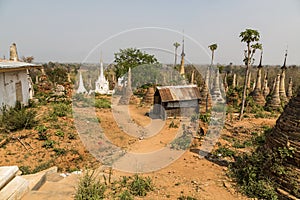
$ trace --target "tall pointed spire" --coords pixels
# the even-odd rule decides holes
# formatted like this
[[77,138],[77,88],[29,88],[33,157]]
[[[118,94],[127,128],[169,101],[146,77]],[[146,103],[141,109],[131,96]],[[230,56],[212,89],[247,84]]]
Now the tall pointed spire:
[[80,70],[79,79],[79,86],[77,92],[78,93],[84,93],[82,94],[87,93],[87,91],[84,86],[82,75],[81,71]]
[[184,76],[185,75],[184,62],[185,53],[184,50],[184,31],[183,34],[182,47],[181,60],[180,71],[180,75]]
[[287,67],[286,68],[287,53],[287,49],[286,51],[284,61],[284,63],[282,67],[281,68],[280,84],[279,92],[281,101],[284,103],[287,103],[288,101],[286,94],[285,87],[285,74]]
[[109,84],[104,75],[104,70],[102,56],[102,52],[101,50],[100,59],[100,71],[99,76],[95,83],[95,92],[101,94],[107,94],[109,90]]
[[264,98],[261,85],[262,63],[262,56],[263,52],[261,52],[260,62],[258,66],[257,67],[257,74],[256,83],[255,81],[253,85],[255,85],[253,91],[252,95],[255,102],[260,105],[262,106],[265,105],[265,96]]
[[286,64],[287,56],[288,50],[286,50],[284,61],[284,63],[282,67],[280,68],[283,69],[287,69]]
[[280,74],[278,74],[276,80],[274,81],[275,83],[274,90],[270,99],[268,103],[267,102],[268,107],[272,109],[273,110],[275,110],[281,107],[280,95],[279,95],[280,79]]

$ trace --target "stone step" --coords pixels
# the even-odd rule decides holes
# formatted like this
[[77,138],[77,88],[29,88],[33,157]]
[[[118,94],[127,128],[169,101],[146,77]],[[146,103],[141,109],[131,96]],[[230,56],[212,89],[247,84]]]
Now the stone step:
[[17,166],[4,166],[0,167],[0,190],[14,178],[19,169]]
[[56,174],[57,170],[57,166],[56,168],[55,166],[50,168],[39,172],[35,174],[32,174],[21,176],[25,179],[29,181],[29,190],[37,190],[48,180],[48,176],[51,176],[52,174]]
[[20,176],[17,176],[11,180],[0,192],[0,199],[7,200],[17,200],[21,199],[24,195],[26,193],[29,191],[29,181],[26,180]]
[[50,200],[65,199],[63,200],[70,199],[70,200],[75,198],[74,197],[76,190],[76,186],[77,182],[76,180],[72,178],[67,181],[68,177],[64,179],[63,178],[64,182],[60,183],[60,181],[58,182],[50,182],[46,181],[45,183],[39,190],[35,191],[33,190],[29,192],[24,196],[22,200],[39,200],[41,199],[46,200]]
[[21,200],[73,200],[74,198],[74,193],[72,192],[59,190],[57,191],[31,191],[25,195],[23,199]]

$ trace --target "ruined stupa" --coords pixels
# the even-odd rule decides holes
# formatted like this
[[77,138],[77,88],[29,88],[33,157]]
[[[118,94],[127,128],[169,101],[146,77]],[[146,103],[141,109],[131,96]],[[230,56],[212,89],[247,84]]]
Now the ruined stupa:
[[210,68],[208,67],[206,71],[205,80],[205,81],[201,89],[200,94],[201,98],[201,102],[200,111],[203,113],[207,112],[210,107],[211,107],[211,101],[212,101],[209,89],[210,72]]
[[266,102],[264,97],[262,93],[261,81],[262,67],[262,54],[261,52],[260,62],[258,66],[257,67],[257,74],[256,83],[254,89],[252,93],[253,99],[258,105],[264,106]]
[[142,102],[146,104],[150,104],[150,105],[154,103],[154,95],[155,91],[153,87],[152,86],[148,88],[146,93],[145,97],[144,97]]
[[283,67],[282,65],[281,69],[280,84],[279,93],[281,101],[285,104],[288,102],[287,95],[286,97],[285,84],[285,75],[287,67],[286,66],[287,53],[286,51]]
[[[271,133],[267,135],[266,140],[266,147],[271,150],[285,147],[294,149],[293,157],[288,159],[286,165],[293,174],[293,175],[273,177],[278,180],[278,182],[281,188],[290,193],[297,196],[297,198],[300,198],[299,188],[300,182],[300,128],[299,124],[300,120],[300,91],[299,89],[297,96],[291,99],[287,105],[284,109],[284,111],[278,119],[277,118],[276,124]],[[298,187],[298,195],[294,194],[293,188]]]
[[268,103],[267,101],[267,105],[270,109],[274,110],[278,110],[276,109],[281,108],[281,102],[279,94],[280,80],[280,74],[278,74],[276,80],[276,82],[274,90],[270,99]]
[[10,47],[10,61],[19,61],[17,50],[16,44],[14,42]]
[[266,99],[270,92],[270,89],[268,85],[268,71],[265,75],[264,79],[263,90],[262,88],[262,93],[265,99]]
[[123,86],[122,95],[119,101],[119,104],[124,105],[128,105],[132,95],[133,95],[133,94],[131,86],[131,68],[129,68],[128,73],[128,77],[127,81],[126,86]]
[[289,81],[288,87],[287,94],[288,99],[291,99],[293,95],[293,87],[292,76],[291,78],[290,76]]
[[222,100],[220,86],[220,80],[219,69],[216,69],[216,74],[215,79],[213,84],[213,88],[211,92],[213,102],[214,101],[218,101]]

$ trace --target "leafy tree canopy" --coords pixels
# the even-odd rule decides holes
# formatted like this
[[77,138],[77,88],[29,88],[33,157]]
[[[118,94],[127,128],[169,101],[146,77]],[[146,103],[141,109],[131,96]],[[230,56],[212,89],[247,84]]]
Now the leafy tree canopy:
[[124,74],[128,72],[129,67],[134,68],[137,66],[145,64],[158,64],[158,62],[154,55],[151,55],[141,51],[141,50],[134,48],[129,48],[125,49],[120,49],[120,51],[119,52],[114,54],[115,56],[114,62],[116,63],[116,69],[115,67],[116,76],[119,77],[123,76]]

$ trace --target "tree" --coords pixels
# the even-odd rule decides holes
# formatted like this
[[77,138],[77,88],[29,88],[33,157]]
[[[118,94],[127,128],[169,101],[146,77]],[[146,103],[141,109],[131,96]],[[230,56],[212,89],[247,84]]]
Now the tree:
[[128,48],[126,49],[120,49],[120,51],[119,52],[114,54],[115,58],[114,61],[116,64],[115,70],[116,74],[117,79],[118,78],[122,76],[126,73],[128,72],[129,67],[133,68],[144,64],[157,64],[158,62],[154,55],[151,55],[141,51],[141,50],[134,48]]
[[174,66],[176,66],[177,62],[177,50],[180,45],[178,42],[176,42],[172,45],[175,47],[175,59]]
[[214,52],[217,48],[217,44],[212,44],[208,46],[212,52],[211,65],[212,66],[213,65],[214,53]]
[[22,56],[21,60],[24,62],[31,63],[33,63],[31,62],[35,59],[34,58],[33,56],[27,56],[29,57]]
[[246,29],[246,30],[240,33],[239,37],[241,38],[241,42],[245,42],[246,44],[247,49],[245,50],[244,51],[244,58],[243,62],[245,63],[246,67],[244,84],[243,89],[242,101],[239,119],[241,120],[243,116],[244,109],[246,96],[247,92],[247,84],[249,73],[249,69],[250,65],[252,65],[254,61],[253,56],[256,50],[258,49],[262,49],[262,45],[259,43],[258,42],[260,38],[260,35],[258,31],[256,30],[250,29]]

